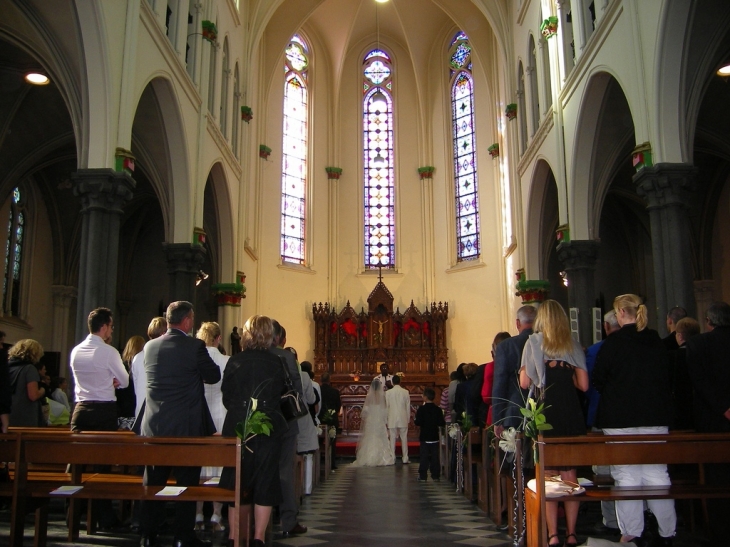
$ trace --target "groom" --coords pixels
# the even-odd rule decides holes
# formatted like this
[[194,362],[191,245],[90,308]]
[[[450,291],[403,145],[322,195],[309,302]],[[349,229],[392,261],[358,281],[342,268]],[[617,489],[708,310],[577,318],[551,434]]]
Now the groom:
[[391,444],[392,451],[395,456],[396,436],[400,436],[402,455],[402,464],[409,464],[407,436],[411,413],[410,410],[410,395],[408,391],[400,387],[400,377],[395,374],[392,378],[393,387],[385,392],[386,403],[388,411],[387,422]]

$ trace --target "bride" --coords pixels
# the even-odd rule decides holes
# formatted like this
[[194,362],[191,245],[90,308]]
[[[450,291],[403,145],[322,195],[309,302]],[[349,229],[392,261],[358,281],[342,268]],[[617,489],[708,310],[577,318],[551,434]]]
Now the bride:
[[381,382],[376,378],[372,382],[361,413],[361,433],[356,450],[356,460],[353,465],[358,466],[376,466],[393,465],[396,461],[388,438],[387,425],[387,410],[384,391]]

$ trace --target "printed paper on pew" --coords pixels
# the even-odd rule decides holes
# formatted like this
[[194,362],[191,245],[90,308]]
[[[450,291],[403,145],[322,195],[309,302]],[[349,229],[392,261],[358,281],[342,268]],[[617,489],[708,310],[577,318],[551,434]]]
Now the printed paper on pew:
[[50,494],[55,495],[71,495],[83,489],[83,486],[75,486],[71,485],[69,486],[62,486],[50,492]]
[[593,482],[590,480],[585,478],[579,477],[577,480],[577,481],[579,485],[584,487],[587,486],[593,486]]
[[186,490],[186,487],[172,486],[167,486],[160,491],[155,495],[162,496],[177,496]]
[[220,477],[212,477],[204,482],[203,484],[206,485],[219,485],[220,479]]

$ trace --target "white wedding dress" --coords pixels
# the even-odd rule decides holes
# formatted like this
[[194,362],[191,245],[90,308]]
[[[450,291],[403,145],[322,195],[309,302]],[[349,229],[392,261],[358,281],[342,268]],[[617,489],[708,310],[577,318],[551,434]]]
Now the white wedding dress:
[[384,393],[380,381],[374,378],[367,396],[361,414],[361,433],[356,450],[356,460],[352,465],[366,467],[392,465],[396,462],[388,436],[387,423],[387,410]]

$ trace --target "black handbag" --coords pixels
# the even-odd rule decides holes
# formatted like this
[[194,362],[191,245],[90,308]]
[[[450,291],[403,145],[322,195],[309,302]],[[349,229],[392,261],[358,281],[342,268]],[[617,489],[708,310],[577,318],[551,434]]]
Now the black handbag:
[[280,356],[280,360],[284,371],[285,379],[285,389],[281,396],[280,409],[282,414],[286,421],[292,421],[309,414],[308,407],[304,400],[302,395],[294,387],[285,361]]

